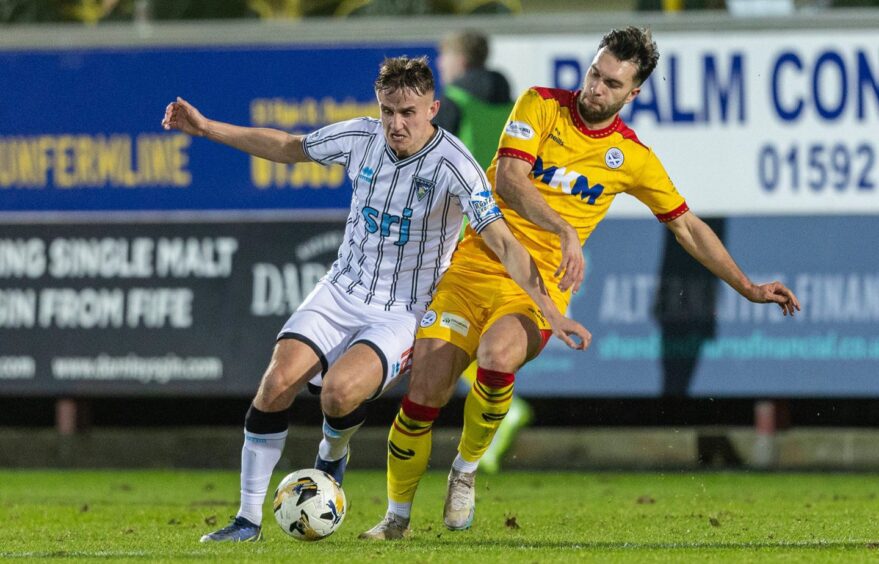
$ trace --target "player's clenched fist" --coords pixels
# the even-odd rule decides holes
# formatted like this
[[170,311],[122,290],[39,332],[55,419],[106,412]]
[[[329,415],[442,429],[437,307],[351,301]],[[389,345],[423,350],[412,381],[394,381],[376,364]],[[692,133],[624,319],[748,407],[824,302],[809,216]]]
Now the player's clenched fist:
[[196,108],[180,97],[177,97],[176,101],[169,104],[166,108],[164,117],[162,121],[162,125],[165,130],[176,129],[193,136],[203,136],[206,130],[208,121]]

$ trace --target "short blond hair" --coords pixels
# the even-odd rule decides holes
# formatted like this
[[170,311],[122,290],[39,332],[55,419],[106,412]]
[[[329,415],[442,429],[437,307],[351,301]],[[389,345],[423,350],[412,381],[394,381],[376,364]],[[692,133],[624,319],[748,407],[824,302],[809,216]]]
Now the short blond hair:
[[433,74],[429,66],[427,57],[410,58],[406,56],[387,58],[381,63],[379,73],[374,85],[376,92],[394,92],[407,89],[412,90],[420,96],[435,91],[435,86]]

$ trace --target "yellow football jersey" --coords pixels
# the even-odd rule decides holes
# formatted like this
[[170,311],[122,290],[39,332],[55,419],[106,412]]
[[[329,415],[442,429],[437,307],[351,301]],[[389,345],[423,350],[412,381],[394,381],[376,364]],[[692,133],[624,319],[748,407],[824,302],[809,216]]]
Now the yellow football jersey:
[[[673,220],[689,210],[685,201],[677,191],[657,156],[639,141],[632,130],[617,116],[612,124],[602,130],[589,130],[583,122],[577,109],[578,91],[533,87],[518,99],[500,139],[498,151],[487,172],[489,179],[494,186],[498,157],[510,157],[524,160],[532,165],[531,181],[550,207],[577,229],[582,245],[606,214],[615,195],[625,192],[639,199],[663,222]],[[496,199],[512,232],[529,251],[546,279],[550,279],[562,259],[558,238],[515,213],[495,191]],[[474,271],[504,273],[504,268],[478,235],[469,228],[454,257],[453,266]]]

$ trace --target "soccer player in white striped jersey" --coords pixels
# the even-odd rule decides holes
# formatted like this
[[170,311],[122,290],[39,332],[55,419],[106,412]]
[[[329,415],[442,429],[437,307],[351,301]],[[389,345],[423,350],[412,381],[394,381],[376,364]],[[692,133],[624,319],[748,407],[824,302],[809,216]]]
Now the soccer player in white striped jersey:
[[304,136],[266,128],[242,127],[207,119],[181,97],[167,106],[162,126],[231,146],[255,156],[282,163],[313,162],[344,165],[354,190],[343,243],[329,272],[281,329],[268,367],[246,416],[242,455],[240,508],[232,524],[200,538],[203,542],[260,540],[262,507],[274,466],[279,461],[287,434],[287,413],[297,393],[308,384],[319,386],[324,417],[323,434],[315,465],[341,482],[347,461],[349,440],[365,420],[365,402],[376,398],[410,368],[415,331],[454,250],[465,212],[474,228],[503,262],[511,276],[542,309],[555,334],[573,348],[585,348],[591,336],[580,324],[563,316],[555,306],[530,255],[511,234],[493,198],[491,187],[477,162],[457,138],[430,123],[440,106],[435,97],[433,76],[425,58],[398,57],[383,61],[375,86],[382,119],[361,118],[330,125]]

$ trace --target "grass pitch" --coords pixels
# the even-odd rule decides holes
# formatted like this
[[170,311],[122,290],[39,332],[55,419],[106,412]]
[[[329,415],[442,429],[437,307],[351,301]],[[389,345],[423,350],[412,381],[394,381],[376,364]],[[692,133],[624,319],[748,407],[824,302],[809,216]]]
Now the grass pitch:
[[[344,484],[350,506],[343,526],[334,536],[316,543],[298,542],[286,536],[275,523],[267,502],[263,543],[234,545],[199,545],[201,534],[225,525],[237,509],[238,473],[197,471],[0,471],[0,559],[129,562],[397,562],[414,563],[477,562],[481,564],[524,562],[844,562],[879,561],[879,476],[864,474],[658,473],[540,473],[510,472],[495,476],[478,476],[477,512],[472,531],[452,533],[444,529],[441,515],[446,473],[432,472],[422,481],[413,515],[411,540],[392,543],[361,541],[355,537],[380,519],[385,510],[385,485],[383,472],[351,470]],[[277,473],[272,489],[283,475]]]

